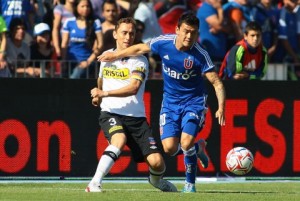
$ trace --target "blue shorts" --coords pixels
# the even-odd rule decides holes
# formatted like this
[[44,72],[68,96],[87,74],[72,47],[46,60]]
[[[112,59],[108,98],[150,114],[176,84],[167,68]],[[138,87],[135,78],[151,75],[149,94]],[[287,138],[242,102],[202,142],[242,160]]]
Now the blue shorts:
[[207,110],[206,102],[204,100],[203,103],[191,104],[191,103],[183,105],[179,105],[163,103],[160,114],[160,130],[161,140],[171,137],[175,137],[180,138],[182,132],[184,132],[195,137],[196,139],[197,134],[203,128],[205,121],[205,117]]

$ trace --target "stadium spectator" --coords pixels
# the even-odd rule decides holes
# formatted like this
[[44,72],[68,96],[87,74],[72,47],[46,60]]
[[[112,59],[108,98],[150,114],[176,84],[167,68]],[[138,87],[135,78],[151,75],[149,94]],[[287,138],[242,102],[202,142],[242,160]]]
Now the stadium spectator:
[[244,29],[247,23],[250,22],[251,15],[250,14],[250,9],[247,5],[247,4],[249,0],[231,0],[233,1],[229,1],[223,5],[224,14],[224,21],[226,26],[228,26],[231,31],[229,35],[228,34],[227,45],[227,50],[231,48],[235,43],[243,38]]
[[221,63],[227,51],[226,46],[227,48],[226,33],[224,32],[229,32],[224,24],[223,17],[223,10],[221,0],[205,0],[199,8],[197,12],[197,16],[200,22],[200,26],[199,30],[200,36],[200,43],[208,52],[212,60],[215,62]]
[[95,16],[95,18],[97,18],[101,20],[101,22],[103,21],[102,12],[103,8],[102,10],[102,7],[104,0],[91,0],[93,11],[93,12]]
[[52,45],[51,35],[51,31],[49,25],[45,23],[40,23],[34,26],[34,40],[30,47],[31,55],[31,61],[30,65],[40,69],[40,76],[43,77],[51,77],[60,73],[60,68],[56,69],[56,66],[59,67],[56,61],[57,60],[54,49]]
[[28,44],[24,42],[26,29],[26,22],[21,18],[13,18],[10,24],[9,30],[9,37],[7,41],[7,55],[6,53],[7,62],[11,70],[15,76],[20,77],[37,77],[41,74],[39,70],[40,69],[29,66],[30,56],[30,49]]
[[182,14],[183,13],[187,11],[187,9],[186,0],[163,0],[165,1],[160,1],[156,3],[154,7],[158,18],[158,22],[162,30],[163,35],[164,34],[174,34],[176,29],[178,19],[179,19]]
[[9,77],[11,76],[9,68],[8,68],[5,56],[6,56],[7,39],[6,35],[7,29],[5,22],[2,16],[0,16],[0,77]]
[[279,10],[273,4],[273,0],[260,0],[260,2],[256,5],[252,7],[251,11],[251,15],[252,21],[256,21],[261,26],[262,30],[262,39],[263,45],[268,51],[268,55],[269,61],[275,61],[277,60],[271,58],[274,54],[277,47],[278,41],[278,28]]
[[[103,35],[107,30],[111,29],[114,30],[116,24],[118,20],[118,6],[115,0],[104,0],[102,6],[102,16],[104,20],[102,23],[102,31]],[[115,42],[113,41],[112,41],[113,43]]]
[[284,7],[281,9],[280,14],[278,33],[279,43],[278,51],[280,56],[282,56],[284,62],[290,63],[289,75],[289,79],[296,80],[300,79],[300,10],[299,8],[295,14],[293,7],[290,5],[292,1],[284,1]]
[[[91,91],[92,102],[94,106],[98,106],[101,102],[101,110],[99,119],[99,123],[104,132],[105,136],[109,143],[99,161],[96,173],[86,189],[86,192],[102,192],[102,182],[103,178],[110,170],[126,145],[130,148],[133,158],[137,163],[144,162],[148,163],[150,175],[149,178],[149,183],[162,191],[173,192],[177,192],[176,188],[173,184],[162,178],[166,168],[163,158],[156,143],[146,119],[143,97],[148,73],[149,72],[147,59],[142,56],[137,57],[127,57],[111,62],[101,62],[100,70],[98,80],[98,88],[93,88]],[[120,51],[130,46],[134,43],[135,31],[135,22],[133,18],[123,18],[118,21],[113,35],[116,40],[116,49],[111,51]]]
[[119,20],[120,18],[129,17],[133,17],[134,13],[138,6],[140,0],[116,0],[117,3],[119,7]]
[[65,64],[66,69],[65,75],[71,71],[70,78],[81,78],[88,77],[89,73],[89,70],[96,70],[91,68],[92,67],[97,55],[99,55],[99,51],[101,48],[103,41],[103,37],[101,23],[99,19],[95,19],[94,16],[93,11],[90,0],[75,0],[73,7],[75,17],[69,19],[65,22],[63,26],[62,47],[62,59],[65,61],[73,61],[70,66]]
[[26,26],[28,30],[29,33],[32,33],[32,30],[34,26],[34,10],[33,6],[30,1],[31,0],[1,0],[1,12],[0,12],[5,20],[7,26],[9,29],[12,19],[17,18],[22,18],[26,22]]
[[162,31],[157,19],[156,13],[152,2],[148,0],[140,0],[140,1],[136,10],[135,11],[134,15],[134,19],[137,19],[141,21],[146,25],[145,28],[143,35],[142,41],[145,43],[149,41],[154,37],[158,36],[162,34]]
[[61,57],[61,45],[62,31],[63,25],[67,19],[74,17],[73,10],[74,0],[66,0],[65,3],[66,4],[59,4],[55,6],[53,11],[54,17],[52,31],[52,36],[53,44],[56,52],[56,56]]
[[229,50],[224,59],[219,73],[219,76],[225,79],[232,79],[236,80],[247,79],[262,79],[267,71],[267,65],[268,61],[267,52],[266,48],[262,44],[262,30],[260,26],[257,22],[250,22],[246,25],[244,35],[244,39],[241,40]]
[[163,62],[163,68],[164,88],[163,101],[160,116],[160,128],[162,144],[165,152],[173,156],[184,154],[184,162],[186,169],[186,182],[182,192],[196,192],[195,183],[197,168],[197,156],[203,167],[207,169],[209,160],[205,153],[206,141],[201,139],[195,143],[198,132],[203,128],[207,109],[206,103],[207,97],[204,80],[204,75],[215,89],[219,107],[215,115],[220,125],[225,125],[225,90],[222,82],[215,71],[214,66],[207,52],[197,42],[198,38],[199,20],[193,13],[188,13],[182,15],[178,21],[178,25],[176,29],[176,34],[170,35],[165,35],[154,38],[147,44],[138,44],[117,52],[110,52],[100,55],[97,59],[103,62],[125,57],[131,55],[138,55],[153,51],[159,54]]

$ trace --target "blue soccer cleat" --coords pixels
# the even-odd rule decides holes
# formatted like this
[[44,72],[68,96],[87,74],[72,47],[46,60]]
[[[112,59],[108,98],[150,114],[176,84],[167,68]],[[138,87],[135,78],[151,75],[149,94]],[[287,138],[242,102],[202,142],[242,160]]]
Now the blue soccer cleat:
[[197,154],[197,156],[200,160],[200,162],[203,168],[207,168],[208,166],[209,159],[207,155],[206,154],[205,148],[207,143],[204,139],[200,139],[197,143],[199,147]]

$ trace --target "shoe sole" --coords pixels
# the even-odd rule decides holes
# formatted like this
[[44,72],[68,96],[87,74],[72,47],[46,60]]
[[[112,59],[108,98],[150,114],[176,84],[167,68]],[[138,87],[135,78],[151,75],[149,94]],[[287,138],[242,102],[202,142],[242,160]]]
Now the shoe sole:
[[[204,139],[203,142],[204,140],[204,146],[203,146],[202,147],[201,155],[200,153],[198,156],[198,157],[200,161],[201,166],[205,169],[208,167],[209,159],[207,155],[205,154],[205,150],[207,143]],[[204,163],[203,161],[208,161]],[[204,147],[204,149],[203,148]]]

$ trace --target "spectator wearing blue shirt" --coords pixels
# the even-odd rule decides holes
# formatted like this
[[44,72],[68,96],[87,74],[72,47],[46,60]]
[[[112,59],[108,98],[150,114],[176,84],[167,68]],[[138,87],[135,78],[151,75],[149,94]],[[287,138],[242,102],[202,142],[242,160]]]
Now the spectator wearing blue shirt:
[[26,23],[26,28],[27,26],[29,32],[32,31],[34,23],[34,9],[31,3],[30,4],[30,0],[0,0],[1,6],[1,12],[4,19],[8,28],[10,27],[10,22],[11,24],[12,19],[17,18],[23,18]]
[[225,33],[226,29],[223,23],[223,11],[222,7],[221,0],[205,0],[199,8],[197,12],[197,16],[200,21],[200,26],[199,30],[200,36],[200,43],[208,52],[212,60],[216,62],[221,62],[225,55],[227,50],[226,35]]
[[[102,29],[100,20],[94,18],[92,6],[90,0],[76,0],[74,4],[74,17],[69,19],[65,22],[63,26],[62,45],[62,59],[65,60],[74,61],[71,66],[71,73],[70,78],[82,78],[87,76],[87,71],[98,55],[102,45]],[[66,70],[69,72],[69,69]]]
[[[281,9],[280,13],[279,24],[278,36],[280,44],[278,45],[280,45],[278,49],[279,53],[285,62],[291,63],[293,64],[291,65],[296,67],[291,71],[292,73],[295,71],[297,77],[300,77],[300,65],[299,67],[300,59],[300,9],[298,9],[296,13],[289,5],[289,3],[284,2],[285,6]],[[293,75],[289,75],[291,79],[299,79],[297,78],[293,78]]]
[[252,8],[251,13],[252,20],[256,22],[261,26],[262,30],[262,41],[264,46],[268,51],[268,57],[270,61],[273,61],[272,57],[274,54],[277,47],[278,41],[278,27],[279,9],[272,5],[273,0],[260,0],[260,2]]

